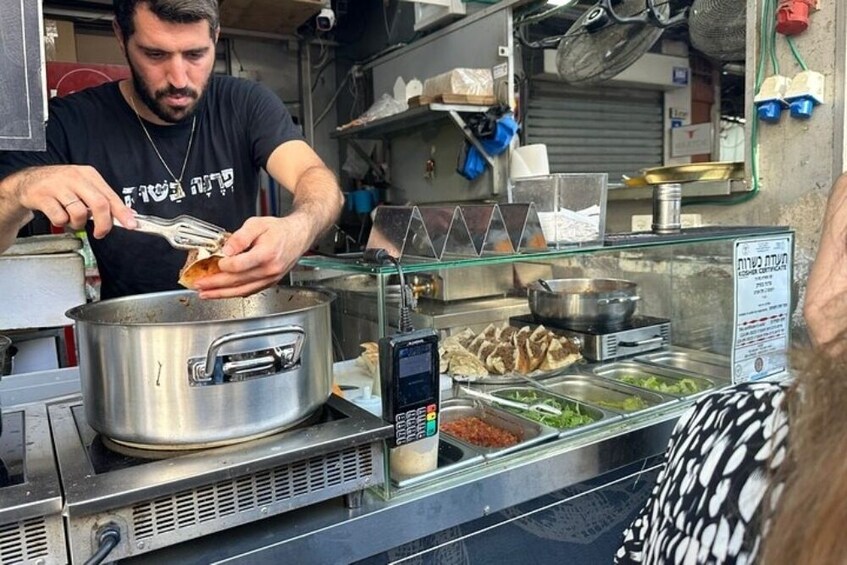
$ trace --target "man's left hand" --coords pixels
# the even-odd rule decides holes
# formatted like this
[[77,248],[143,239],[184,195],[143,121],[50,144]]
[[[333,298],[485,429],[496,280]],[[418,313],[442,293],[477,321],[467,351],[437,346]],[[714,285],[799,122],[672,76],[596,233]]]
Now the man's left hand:
[[308,225],[308,219],[298,214],[284,217],[254,217],[247,220],[244,225],[230,236],[222,251],[225,256],[218,264],[222,272],[198,280],[196,288],[201,299],[225,298],[247,296],[274,285],[293,267],[302,254],[307,251],[313,239],[313,226]]

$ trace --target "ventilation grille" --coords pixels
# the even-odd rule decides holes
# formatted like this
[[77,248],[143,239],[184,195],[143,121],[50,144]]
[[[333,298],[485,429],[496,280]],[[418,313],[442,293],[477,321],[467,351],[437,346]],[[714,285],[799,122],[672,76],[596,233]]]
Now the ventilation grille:
[[146,539],[185,528],[192,527],[302,496],[317,493],[326,489],[358,481],[372,475],[374,462],[370,445],[364,445],[226,481],[179,492],[175,494],[133,506],[133,531],[136,539]]
[[671,337],[670,332],[670,324],[662,324],[661,329],[662,345],[665,346],[669,345]]
[[37,518],[31,520],[7,524],[0,526],[0,564],[7,564],[25,562],[49,556],[46,525],[44,519]]
[[[613,333],[612,334],[608,334],[602,338],[603,342],[603,351],[605,352],[604,357],[606,359],[612,358],[616,358],[618,354],[618,338],[617,334]],[[597,352],[599,357],[600,351]]]

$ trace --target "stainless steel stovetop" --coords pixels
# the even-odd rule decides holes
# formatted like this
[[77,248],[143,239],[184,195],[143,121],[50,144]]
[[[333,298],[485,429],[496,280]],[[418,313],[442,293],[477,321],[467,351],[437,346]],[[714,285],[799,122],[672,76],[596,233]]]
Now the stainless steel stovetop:
[[[575,339],[580,343],[582,355],[592,361],[605,361],[655,350],[671,345],[670,320],[651,316],[634,316],[622,325],[612,328],[597,327],[577,330],[567,327],[564,320],[560,325],[544,321],[545,327],[559,334]],[[526,325],[534,327],[540,324],[532,315],[510,317],[510,324],[519,327]]]
[[353,404],[333,395],[312,424],[257,440],[155,460],[118,454],[106,448],[101,437],[86,424],[81,398],[49,406],[50,423],[64,492],[68,539],[72,561],[81,564],[97,550],[99,533],[107,526],[119,527],[122,539],[107,558],[111,560],[137,555],[345,494],[348,506],[355,506],[365,488],[384,482],[383,439],[391,435],[391,426]]
[[0,563],[38,563],[42,565],[63,564],[67,562],[67,552],[62,517],[62,501],[58,474],[51,444],[47,408],[43,405],[28,405],[7,410],[2,414],[3,428],[0,438]]

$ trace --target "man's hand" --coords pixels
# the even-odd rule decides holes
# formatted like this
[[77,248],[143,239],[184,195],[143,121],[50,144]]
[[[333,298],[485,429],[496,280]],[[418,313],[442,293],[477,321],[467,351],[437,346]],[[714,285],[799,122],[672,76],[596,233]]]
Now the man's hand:
[[0,182],[0,234],[7,234],[18,228],[20,223],[30,218],[33,211],[42,211],[55,227],[67,226],[79,230],[93,216],[95,237],[102,238],[111,230],[113,217],[129,228],[134,228],[136,224],[132,210],[127,207],[96,170],[90,166],[68,165],[58,165],[28,168],[11,175]]
[[284,217],[254,217],[247,220],[242,227],[229,237],[223,251],[225,257],[219,263],[220,273],[197,280],[196,288],[203,299],[224,298],[250,295],[275,284],[292,268],[303,253],[307,251],[313,240],[313,228],[308,217],[303,214],[294,214]]

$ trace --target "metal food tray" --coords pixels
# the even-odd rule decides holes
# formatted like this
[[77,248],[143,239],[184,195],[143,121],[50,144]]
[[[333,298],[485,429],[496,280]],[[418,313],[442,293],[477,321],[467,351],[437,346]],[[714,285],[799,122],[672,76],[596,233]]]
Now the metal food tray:
[[[551,428],[557,430],[559,437],[585,431],[606,423],[611,419],[621,417],[616,413],[608,412],[602,409],[531,386],[509,387],[500,388],[491,392],[494,396],[508,398],[509,393],[517,391],[534,393],[541,401],[545,398],[551,398],[561,405],[577,409],[595,419],[591,423],[569,428]],[[522,419],[535,422],[521,411],[516,409],[504,408]]]
[[448,438],[447,434],[439,435],[438,457],[437,468],[432,471],[413,476],[405,477],[396,480],[392,477],[392,483],[401,488],[412,486],[467,468],[484,460],[483,455],[463,445]]
[[[646,412],[664,404],[678,401],[677,397],[666,395],[648,390],[590,376],[582,375],[569,375],[548,380],[543,383],[544,388],[558,394],[599,408],[606,411],[629,416],[633,414]],[[628,411],[598,404],[603,401],[621,402],[632,396],[640,398],[649,406],[636,410]]]
[[502,429],[518,436],[520,440],[517,444],[507,447],[486,447],[474,445],[448,433],[441,431],[441,433],[455,443],[467,447],[489,459],[507,454],[558,436],[558,430],[534,421],[519,417],[509,411],[498,409],[476,400],[464,398],[460,398],[447,401],[442,403],[440,414],[441,423],[445,423],[468,417],[476,417],[488,424]]
[[645,363],[684,371],[698,375],[703,375],[729,381],[731,376],[730,358],[712,353],[695,350],[674,347],[667,350],[636,356],[634,360]]
[[616,362],[599,366],[594,369],[595,375],[644,390],[652,392],[659,392],[620,380],[623,376],[635,373],[647,377],[654,376],[667,384],[675,384],[684,379],[689,379],[695,382],[701,390],[688,395],[675,394],[663,392],[661,394],[678,398],[696,396],[715,388],[715,382],[709,378],[698,376],[653,365],[649,365],[631,361],[625,362]]
[[452,380],[457,383],[477,385],[511,385],[518,384],[522,385],[537,380],[547,379],[575,371],[584,370],[588,361],[583,357],[573,363],[550,371],[534,371],[525,375],[515,373],[503,375],[489,375],[482,377],[471,377],[460,375],[451,375]]

